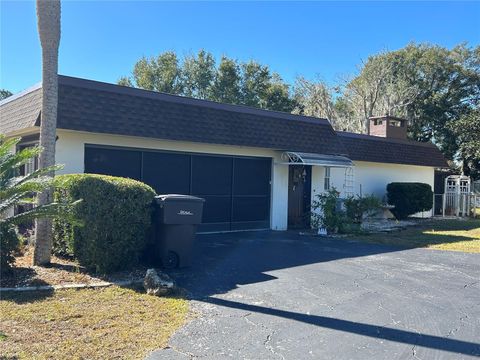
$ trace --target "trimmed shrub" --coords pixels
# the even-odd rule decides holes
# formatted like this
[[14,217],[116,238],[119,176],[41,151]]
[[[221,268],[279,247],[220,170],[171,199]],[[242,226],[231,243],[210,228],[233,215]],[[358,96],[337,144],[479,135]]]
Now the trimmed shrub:
[[147,242],[147,234],[151,225],[152,203],[155,193],[153,189],[144,183],[131,179],[91,174],[58,175],[55,179],[55,199],[59,202],[82,200],[74,209],[74,216],[82,225],[73,225],[69,222],[58,220],[54,220],[54,250],[57,254],[72,255],[79,260],[80,264],[91,270],[101,273],[106,273],[118,270],[126,269],[137,264]]
[[0,222],[0,273],[7,273],[10,269],[15,260],[14,255],[16,251],[18,251],[20,241],[16,230],[15,226],[8,224],[4,222]]
[[414,182],[410,183],[398,182],[387,184],[387,194],[388,204],[396,206],[391,210],[397,219],[404,219],[413,214],[424,211],[428,211],[432,208],[433,200],[433,193],[430,185],[423,183],[418,183]]

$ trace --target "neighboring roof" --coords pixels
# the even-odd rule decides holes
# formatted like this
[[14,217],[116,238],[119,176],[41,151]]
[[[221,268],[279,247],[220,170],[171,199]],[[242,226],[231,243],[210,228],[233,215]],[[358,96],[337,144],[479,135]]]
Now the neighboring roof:
[[224,104],[172,95],[64,76],[59,76],[59,103],[57,127],[63,129],[183,141],[256,147],[329,154],[346,154],[346,150],[328,121],[324,119],[319,119],[235,105]]
[[0,134],[6,134],[11,133],[16,131],[35,126],[39,122],[40,116],[42,97],[42,90],[40,84],[37,84],[29,89],[0,101]]
[[415,165],[437,167],[448,167],[445,158],[436,145],[428,142],[418,142],[410,140],[396,139],[337,131],[337,133],[341,138],[352,160],[374,162]]

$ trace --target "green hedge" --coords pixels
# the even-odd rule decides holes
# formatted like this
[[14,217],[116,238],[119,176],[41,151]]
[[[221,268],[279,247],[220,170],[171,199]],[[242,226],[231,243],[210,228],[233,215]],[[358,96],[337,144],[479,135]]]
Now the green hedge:
[[421,183],[411,183],[395,182],[387,185],[387,193],[388,203],[395,206],[395,208],[391,210],[397,219],[404,219],[413,214],[424,211],[428,211],[432,208],[433,200],[433,194],[431,186],[429,184]]
[[71,255],[79,260],[80,264],[91,270],[101,273],[106,273],[118,270],[126,269],[138,263],[139,258],[147,242],[147,236],[151,223],[152,200],[155,195],[154,190],[146,184],[130,179],[102,175],[86,174],[59,175],[55,179],[55,198],[58,202],[81,200],[74,210],[74,216],[82,225],[72,225],[67,222],[58,220],[54,220],[54,252],[63,255]]
[[15,252],[18,250],[19,244],[19,240],[17,232],[15,226],[6,224],[0,221],[0,273],[7,273],[10,269],[15,260],[14,257]]

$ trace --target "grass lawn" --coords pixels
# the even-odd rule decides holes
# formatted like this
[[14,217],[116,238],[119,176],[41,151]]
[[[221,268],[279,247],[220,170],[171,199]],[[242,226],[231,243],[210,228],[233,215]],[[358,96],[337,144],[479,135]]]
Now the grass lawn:
[[50,292],[1,293],[0,310],[0,358],[39,359],[141,359],[151,351],[164,346],[174,331],[184,323],[187,312],[187,303],[184,299],[171,297],[163,298],[151,296],[128,288],[110,287],[99,289],[65,290]]
[[380,233],[365,235],[355,236],[355,239],[368,242],[399,246],[411,248],[420,247],[425,247],[434,249],[480,253],[480,219],[470,219],[466,220],[431,220],[417,226],[411,227],[401,231],[392,233]]

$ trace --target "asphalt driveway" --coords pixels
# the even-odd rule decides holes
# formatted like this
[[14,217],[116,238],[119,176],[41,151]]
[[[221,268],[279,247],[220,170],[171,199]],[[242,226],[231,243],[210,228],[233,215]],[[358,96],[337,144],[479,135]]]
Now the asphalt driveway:
[[422,249],[407,250],[391,247],[324,238],[314,238],[290,232],[251,232],[247,233],[204,235],[198,237],[197,260],[189,270],[172,274],[179,284],[191,292],[192,306],[197,315],[172,337],[168,348],[150,354],[149,359],[182,359],[195,358],[224,359],[228,357],[236,359],[464,359],[480,357],[480,255]]

